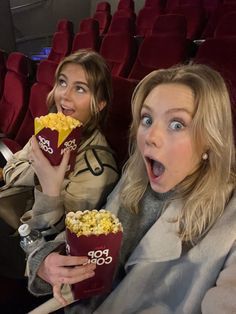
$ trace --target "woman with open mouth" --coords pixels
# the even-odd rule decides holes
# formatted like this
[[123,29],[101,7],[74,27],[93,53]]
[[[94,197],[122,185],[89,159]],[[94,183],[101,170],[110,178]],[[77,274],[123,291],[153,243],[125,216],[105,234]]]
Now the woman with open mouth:
[[[64,169],[67,165],[69,156],[68,151],[64,155],[64,162],[59,166],[54,168],[43,154],[34,135],[23,149],[15,154],[8,162],[4,168],[3,173],[6,185],[13,186],[31,186],[35,189],[34,198],[30,200],[21,221],[30,224],[31,228],[40,229],[45,237],[53,238],[64,229],[64,216],[65,212],[98,208],[104,203],[107,195],[111,190],[118,179],[119,175],[113,150],[109,146],[102,132],[102,127],[106,120],[107,113],[112,100],[112,85],[110,71],[104,59],[97,53],[91,50],[80,50],[63,59],[56,70],[54,87],[48,96],[47,103],[49,110],[53,112],[62,112],[65,116],[70,116],[82,122],[82,135],[76,151],[75,168],[65,176]],[[0,258],[8,260],[1,269],[0,274],[13,277],[24,277],[25,271],[25,257],[22,251],[11,250],[9,242],[9,248],[6,244],[6,254]],[[19,245],[19,237],[15,237],[16,249]],[[16,231],[9,226],[11,234]],[[18,204],[14,204],[17,212]],[[11,237],[9,241],[14,241]],[[17,217],[20,225],[20,219]]]
[[[197,314],[236,313],[235,295],[236,291],[236,237],[235,150],[230,99],[224,80],[218,72],[204,65],[191,64],[155,71],[146,76],[137,86],[132,97],[132,108],[133,120],[130,132],[131,154],[119,183],[109,197],[105,208],[118,214],[124,230],[119,265],[112,292],[106,296],[90,301],[80,301],[69,307],[65,307],[65,313],[74,313],[129,314],[133,313],[152,314]],[[29,259],[29,267],[31,271],[29,288],[33,292],[45,291],[49,293],[58,282],[71,284],[79,281],[79,266],[68,269],[67,265],[71,265],[73,257],[67,256],[57,269],[63,272],[63,280],[56,273],[53,262],[60,259],[53,252],[45,258],[49,251],[49,246]],[[67,302],[56,294],[56,298],[65,306]]]

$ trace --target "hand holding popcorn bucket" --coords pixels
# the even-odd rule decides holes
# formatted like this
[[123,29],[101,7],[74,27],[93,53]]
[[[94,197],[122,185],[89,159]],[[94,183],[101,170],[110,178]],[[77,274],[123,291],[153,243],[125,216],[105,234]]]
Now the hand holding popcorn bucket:
[[48,159],[53,166],[59,165],[62,159],[65,149],[71,149],[69,164],[68,165],[68,171],[72,171],[74,167],[76,156],[77,151],[80,140],[81,134],[81,129],[82,123],[79,121],[69,116],[66,116],[60,112],[61,113],[50,113],[47,115],[35,118],[34,122],[35,130],[35,135],[38,141],[40,147],[44,154]]
[[122,226],[118,219],[111,212],[104,210],[94,210],[90,211],[83,211],[71,212],[67,214],[65,222],[66,224],[66,230],[67,248],[68,254],[75,256],[87,256],[90,263],[96,263],[95,276],[72,285],[72,291],[75,299],[87,298],[92,296],[110,291],[112,287],[112,283],[117,263],[122,237]]

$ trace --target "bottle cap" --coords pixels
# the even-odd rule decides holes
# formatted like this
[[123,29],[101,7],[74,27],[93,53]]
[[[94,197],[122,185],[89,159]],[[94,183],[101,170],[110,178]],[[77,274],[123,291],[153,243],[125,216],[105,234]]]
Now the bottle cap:
[[19,234],[22,236],[27,236],[31,231],[30,226],[27,224],[22,224],[18,229]]

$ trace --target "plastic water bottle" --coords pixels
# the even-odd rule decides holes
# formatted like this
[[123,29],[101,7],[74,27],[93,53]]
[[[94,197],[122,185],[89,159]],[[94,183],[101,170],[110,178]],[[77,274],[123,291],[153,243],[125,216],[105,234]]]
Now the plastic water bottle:
[[31,229],[29,225],[27,224],[22,224],[18,229],[21,239],[20,240],[20,245],[21,247],[25,252],[27,256],[32,252],[38,247],[44,243],[45,243],[45,239],[44,238],[39,230]]

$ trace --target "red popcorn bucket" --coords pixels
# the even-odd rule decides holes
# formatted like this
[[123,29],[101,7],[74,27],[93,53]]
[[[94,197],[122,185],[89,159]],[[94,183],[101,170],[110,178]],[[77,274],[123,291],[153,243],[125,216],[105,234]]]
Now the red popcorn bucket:
[[86,236],[82,235],[78,237],[75,233],[73,233],[66,227],[67,250],[69,255],[76,256],[87,256],[90,263],[96,263],[95,276],[82,281],[78,283],[72,285],[72,291],[75,299],[81,299],[88,298],[95,295],[105,293],[110,291],[112,287],[112,283],[118,259],[122,238],[122,230],[115,233],[104,234],[98,235],[92,235]]
[[74,168],[78,147],[80,142],[81,134],[81,127],[76,127],[72,129],[64,129],[59,131],[48,127],[42,127],[42,123],[41,125],[36,117],[35,122],[35,135],[38,141],[40,147],[44,154],[53,166],[59,165],[62,159],[65,149],[71,149],[67,172],[68,171],[72,171]]

